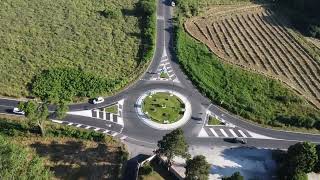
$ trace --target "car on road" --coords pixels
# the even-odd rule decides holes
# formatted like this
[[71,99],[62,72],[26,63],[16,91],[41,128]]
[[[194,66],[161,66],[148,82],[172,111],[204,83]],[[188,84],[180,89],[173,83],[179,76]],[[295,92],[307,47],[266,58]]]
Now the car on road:
[[173,0],[171,3],[172,8],[173,7],[175,7],[175,2]]
[[236,143],[247,144],[247,140],[242,138],[227,138],[223,140],[227,141],[225,142]]
[[93,104],[99,104],[103,102],[104,102],[104,98],[102,97],[96,97],[98,98],[94,98],[92,101]]
[[13,113],[23,115],[25,115],[25,112],[16,107],[14,108],[13,109]]

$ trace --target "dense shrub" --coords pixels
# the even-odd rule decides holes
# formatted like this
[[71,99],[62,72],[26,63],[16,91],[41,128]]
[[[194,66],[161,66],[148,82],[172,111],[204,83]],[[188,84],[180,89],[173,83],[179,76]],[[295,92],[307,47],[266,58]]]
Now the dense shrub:
[[103,134],[98,132],[81,129],[73,128],[75,127],[65,126],[49,126],[47,129],[47,135],[57,137],[70,137],[80,139],[88,140],[92,140],[98,142],[102,142],[106,140],[106,136]]
[[156,1],[152,0],[140,0],[138,4],[137,3],[137,7],[139,14],[142,33],[142,43],[140,51],[143,55],[142,56],[142,61],[147,62],[151,60],[154,52],[155,47],[156,35]]
[[258,74],[249,72],[228,64],[222,63],[220,59],[216,56],[203,44],[196,41],[185,32],[182,26],[182,18],[176,28],[176,37],[175,41],[176,55],[183,69],[196,86],[210,99],[217,104],[236,114],[259,123],[277,127],[288,126],[311,128],[315,128],[320,129],[320,111],[316,109],[305,100],[279,82]]
[[31,85],[31,89],[33,94],[39,97],[44,100],[48,100],[53,102],[64,101],[69,101],[76,96],[81,97],[93,97],[104,92],[108,92],[116,86],[120,81],[107,80],[103,78],[98,77],[90,73],[85,72],[79,69],[63,68],[56,69],[51,69],[43,71],[42,73],[35,77]]
[[139,170],[139,174],[142,175],[148,175],[152,173],[153,171],[153,169],[151,165],[149,164],[151,163],[145,163]]

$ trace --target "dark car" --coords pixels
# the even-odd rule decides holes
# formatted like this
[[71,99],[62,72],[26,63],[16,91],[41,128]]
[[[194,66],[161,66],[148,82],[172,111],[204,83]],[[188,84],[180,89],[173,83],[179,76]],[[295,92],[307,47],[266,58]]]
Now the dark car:
[[227,142],[233,143],[237,143],[246,144],[247,142],[247,140],[242,138],[225,138],[227,139],[223,139]]

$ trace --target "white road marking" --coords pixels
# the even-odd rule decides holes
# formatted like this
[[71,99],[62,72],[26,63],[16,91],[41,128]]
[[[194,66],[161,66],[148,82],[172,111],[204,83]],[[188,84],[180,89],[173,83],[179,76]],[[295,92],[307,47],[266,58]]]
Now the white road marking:
[[199,133],[198,137],[209,137],[209,136],[205,130],[206,129],[202,128]]
[[238,130],[238,131],[243,137],[247,137],[242,130]]
[[229,129],[230,133],[235,137],[239,137],[238,136],[233,130],[234,129]]
[[213,128],[209,128],[211,132],[212,132],[215,137],[220,137],[218,135]]
[[220,129],[221,133],[226,137],[228,137],[227,133],[223,130],[225,129]]
[[53,122],[62,124],[64,122],[62,121],[56,120],[52,120]]
[[104,131],[103,132],[103,133],[107,133],[111,130],[106,130]]
[[127,136],[123,136],[119,139],[123,140],[127,138]]

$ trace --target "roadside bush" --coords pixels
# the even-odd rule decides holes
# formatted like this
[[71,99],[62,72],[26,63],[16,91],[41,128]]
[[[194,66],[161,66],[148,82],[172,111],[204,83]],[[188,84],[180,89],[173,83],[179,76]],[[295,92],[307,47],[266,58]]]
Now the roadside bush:
[[156,35],[156,1],[152,0],[140,0],[138,4],[137,3],[137,7],[140,17],[140,21],[142,32],[142,43],[141,47],[140,52],[142,55],[142,60],[143,62],[147,62],[151,60],[152,59],[155,47]]
[[151,165],[149,164],[151,163],[145,163],[139,170],[139,174],[142,175],[148,175],[152,173],[153,171],[153,169]]
[[71,101],[75,97],[93,97],[104,92],[108,92],[116,86],[120,81],[107,80],[108,79],[101,78],[89,73],[87,73],[79,69],[65,68],[58,68],[56,69],[51,69],[43,71],[43,72],[35,77],[31,85],[31,90],[33,94],[39,97],[43,100],[47,100],[51,102],[67,101]]
[[231,175],[232,176],[226,177],[222,177],[222,180],[244,180],[244,177],[239,173],[241,172],[236,172]]
[[299,173],[295,173],[292,177],[292,180],[308,180],[308,178],[307,174],[302,172],[297,172]]
[[103,142],[106,140],[106,136],[102,133],[87,130],[79,129],[72,127],[66,126],[62,126],[58,127],[53,125],[47,128],[47,135],[50,135],[56,137],[70,137],[80,139],[88,140],[92,140],[98,142]]
[[[106,136],[105,134],[93,131],[86,130],[68,126],[62,126],[60,125],[47,122],[46,129],[46,133],[48,136],[59,137],[68,137],[86,140],[92,140],[98,142],[112,142],[113,138],[110,136]],[[22,136],[26,135],[30,133],[38,134],[38,130],[36,129],[32,126],[28,126],[23,120],[19,121],[12,120],[4,118],[0,118],[0,134],[6,135],[9,136]]]

